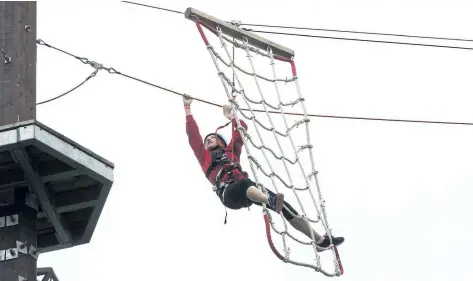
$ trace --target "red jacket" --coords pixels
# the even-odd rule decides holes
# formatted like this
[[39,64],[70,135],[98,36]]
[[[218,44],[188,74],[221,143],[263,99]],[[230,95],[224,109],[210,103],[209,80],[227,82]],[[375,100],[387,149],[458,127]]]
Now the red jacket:
[[[204,148],[203,140],[196,122],[192,115],[186,115],[186,130],[188,137],[189,143],[205,175],[205,173],[212,163],[212,158],[210,150]],[[239,162],[242,149],[243,141],[237,128],[238,126],[236,120],[232,119],[233,128],[235,128],[232,132],[232,139],[225,149],[226,154],[229,159],[233,159],[235,162]],[[217,165],[209,175],[208,179],[212,185],[215,185],[216,176],[221,167]],[[239,180],[248,176],[244,171],[243,174],[235,168],[232,173],[236,180]],[[247,129],[246,123],[242,120],[240,120],[242,126]],[[228,175],[226,175],[220,180],[223,181],[227,180]]]

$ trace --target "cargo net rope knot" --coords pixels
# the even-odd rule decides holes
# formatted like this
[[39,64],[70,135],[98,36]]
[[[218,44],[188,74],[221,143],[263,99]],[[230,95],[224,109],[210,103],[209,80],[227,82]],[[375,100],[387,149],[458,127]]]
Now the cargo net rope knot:
[[[297,210],[297,215],[286,207],[285,208],[292,216],[302,218],[312,229],[316,225],[321,226],[326,234],[331,238],[331,230],[328,224],[325,209],[325,202],[322,197],[313,156],[309,126],[310,120],[305,109],[304,100],[301,94],[293,57],[284,57],[274,53],[269,44],[266,50],[254,46],[249,43],[244,31],[238,36],[231,36],[224,34],[219,24],[213,25],[194,15],[189,18],[194,21],[216,67],[218,74],[234,112],[239,131],[243,139],[248,161],[252,174],[252,180],[267,194],[267,186],[274,187],[273,191],[277,193],[282,191],[286,196],[285,200]],[[275,255],[284,262],[313,269],[327,276],[340,276],[343,271],[337,249],[332,244],[327,252],[332,253],[326,263],[333,263],[333,271],[327,271],[321,252],[319,254],[313,231],[309,242],[306,236],[299,237],[294,229],[290,228],[281,211],[280,221],[283,226],[282,230],[278,229],[275,220],[277,216],[272,215],[263,203],[263,210],[268,242]],[[285,109],[299,104],[302,108],[302,118],[291,120],[292,117],[285,113]],[[271,229],[281,237],[284,256],[279,252],[271,236]],[[278,64],[284,64],[290,78],[280,78],[276,75]],[[282,97],[291,96],[288,92],[289,83],[295,85],[289,91],[297,94],[296,100],[284,102]],[[237,113],[250,121],[248,131],[241,126],[240,118]],[[269,74],[261,74],[264,70],[255,68],[260,65],[270,66],[265,69]],[[225,55],[221,56],[214,46],[220,45]],[[300,257],[310,257],[308,261],[301,261]],[[287,194],[295,197],[289,203]],[[317,197],[312,190],[312,185],[316,187]],[[246,109],[240,106],[241,101],[246,105]],[[302,252],[310,248],[310,254]],[[216,36],[207,36],[207,31]],[[257,159],[264,159],[265,165]],[[291,202],[298,202],[298,208]],[[306,130],[296,130],[302,126]],[[289,242],[296,244],[289,247]],[[256,59],[263,59],[261,63]],[[297,141],[304,141],[298,145]],[[256,134],[257,138],[250,136]],[[254,133],[247,132],[254,130]]]

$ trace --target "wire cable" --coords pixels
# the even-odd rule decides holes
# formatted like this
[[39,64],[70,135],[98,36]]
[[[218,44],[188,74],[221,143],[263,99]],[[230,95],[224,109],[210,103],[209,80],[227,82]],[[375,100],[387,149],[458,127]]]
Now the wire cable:
[[47,100],[37,103],[37,105],[41,105],[47,103],[48,103],[55,100],[60,98],[72,92],[77,89],[83,85],[90,79],[96,76],[97,73],[99,69],[97,69],[89,75],[85,80],[75,87],[68,91],[62,94]]
[[[469,50],[473,50],[473,48],[468,47],[454,46],[430,44],[413,43],[394,41],[378,40],[364,39],[340,37],[328,36],[323,36],[304,34],[281,32],[276,32],[259,30],[255,30],[248,28],[241,28],[244,30],[257,33],[263,33],[280,35],[295,36],[311,38],[355,41],[362,42],[407,45],[416,46],[431,47],[455,49]],[[321,31],[332,32],[345,33],[358,34],[373,35],[392,36],[408,38],[427,39],[456,41],[469,42],[473,42],[472,39],[437,37],[414,35],[387,33],[382,33],[358,31],[333,29],[327,29],[303,27],[287,26],[277,25],[255,24],[237,23],[240,25],[276,28],[281,28],[303,30]],[[120,1],[124,3],[138,5],[161,10],[182,14],[185,13],[177,11],[150,5],[147,5],[129,1]]]
[[[91,61],[86,58],[77,56],[46,43],[41,39],[36,41],[39,44],[56,50],[73,57],[79,60],[84,63],[90,64],[96,68],[96,71],[103,69],[108,71],[108,73],[112,74],[116,74],[121,76],[147,85],[181,96],[185,94],[170,89],[144,80],[131,75],[126,74],[116,70],[117,69],[111,68],[103,67],[103,65]],[[313,117],[324,118],[347,119],[355,120],[378,121],[395,122],[418,123],[434,124],[455,125],[465,125],[472,126],[473,122],[462,122],[440,121],[419,120],[405,119],[376,118],[370,117],[360,117],[348,116],[332,115],[312,114],[308,114],[308,116]],[[192,97],[194,100],[214,106],[222,107],[222,105],[209,101]],[[284,113],[288,115],[292,115],[303,116],[303,113],[286,112]],[[253,111],[256,112],[264,113],[267,111],[254,109]],[[277,111],[268,111],[269,113],[276,114],[281,114]],[[245,111],[249,111],[249,109],[242,108],[241,110]]]
[[144,4],[128,1],[121,1],[121,2],[129,4],[137,5],[146,7],[151,8],[157,9],[165,11],[177,13],[181,14],[185,14],[184,13],[179,11],[163,8],[158,7]]
[[[153,87],[158,88],[165,91],[178,95],[183,96],[184,94],[158,85],[141,79],[121,72],[116,71],[118,72],[115,73],[124,77]],[[193,99],[213,106],[221,107],[223,106],[213,102],[212,102],[201,99],[195,98],[193,96]]]
[[410,35],[405,34],[385,33],[374,32],[358,31],[352,30],[330,29],[317,28],[305,27],[287,26],[275,25],[257,24],[243,23],[239,23],[240,27],[242,25],[248,26],[259,27],[275,28],[288,29],[300,30],[321,31],[327,32],[344,33],[354,34],[375,35],[387,36],[402,37],[409,38],[426,39],[441,40],[454,41],[469,42],[473,42],[472,39],[453,38],[445,37],[434,37],[430,36]]
[[304,34],[289,33],[281,32],[275,32],[269,31],[255,30],[243,28],[244,30],[257,33],[275,34],[280,35],[296,36],[303,37],[316,38],[323,39],[346,40],[351,41],[370,42],[374,43],[395,44],[404,45],[417,46],[430,47],[445,48],[454,49],[469,50],[473,50],[473,47],[450,46],[446,45],[427,44],[419,43],[413,43],[393,41],[377,40],[366,39],[350,38],[339,37],[314,35]]

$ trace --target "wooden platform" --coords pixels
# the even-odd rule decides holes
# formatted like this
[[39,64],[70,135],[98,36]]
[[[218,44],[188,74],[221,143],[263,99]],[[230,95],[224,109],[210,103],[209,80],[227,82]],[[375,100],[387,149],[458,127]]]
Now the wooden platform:
[[3,205],[8,199],[8,194],[17,188],[28,186],[36,195],[38,199],[37,233],[38,247],[41,253],[57,250],[83,244],[89,243],[112,185],[114,164],[106,160],[37,121],[27,121],[8,126],[0,127],[0,193],[4,196]]

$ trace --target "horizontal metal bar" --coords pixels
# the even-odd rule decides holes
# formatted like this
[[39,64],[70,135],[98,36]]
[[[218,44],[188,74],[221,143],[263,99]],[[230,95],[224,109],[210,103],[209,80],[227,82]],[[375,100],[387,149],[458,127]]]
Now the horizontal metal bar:
[[19,188],[28,186],[28,182],[24,181],[20,181],[18,182],[14,182],[6,184],[0,185],[0,192],[3,191],[7,191],[7,190]]
[[0,165],[0,171],[7,170],[9,170],[17,167],[18,165],[15,163],[8,163],[10,164],[6,164]]
[[[80,173],[76,170],[72,170],[64,172],[58,173],[51,175],[45,176],[40,178],[41,183],[45,184],[46,183],[53,181],[58,181],[60,180],[72,178],[72,177],[80,175]],[[21,181],[13,182],[1,185],[0,186],[0,191],[9,189],[13,188],[17,188],[21,187],[28,186],[28,182],[24,180]]]
[[76,177],[77,176],[81,175],[81,173],[79,171],[75,170],[70,170],[68,171],[62,172],[53,174],[46,176],[41,177],[40,179],[43,184],[55,181],[59,181]]
[[295,55],[293,50],[250,32],[243,30],[223,21],[190,7],[185,10],[185,17],[190,20],[194,20],[194,15],[201,21],[215,28],[220,27],[223,33],[232,37],[242,39],[245,37],[248,39],[248,44],[252,45],[265,51],[266,51],[268,46],[272,48],[273,54],[282,56],[290,59]]
[[[92,201],[88,201],[69,205],[58,207],[56,207],[56,213],[59,214],[72,212],[88,208],[97,206],[98,202],[98,200],[90,200]],[[37,216],[38,219],[46,218],[47,216],[45,212],[39,212]]]

